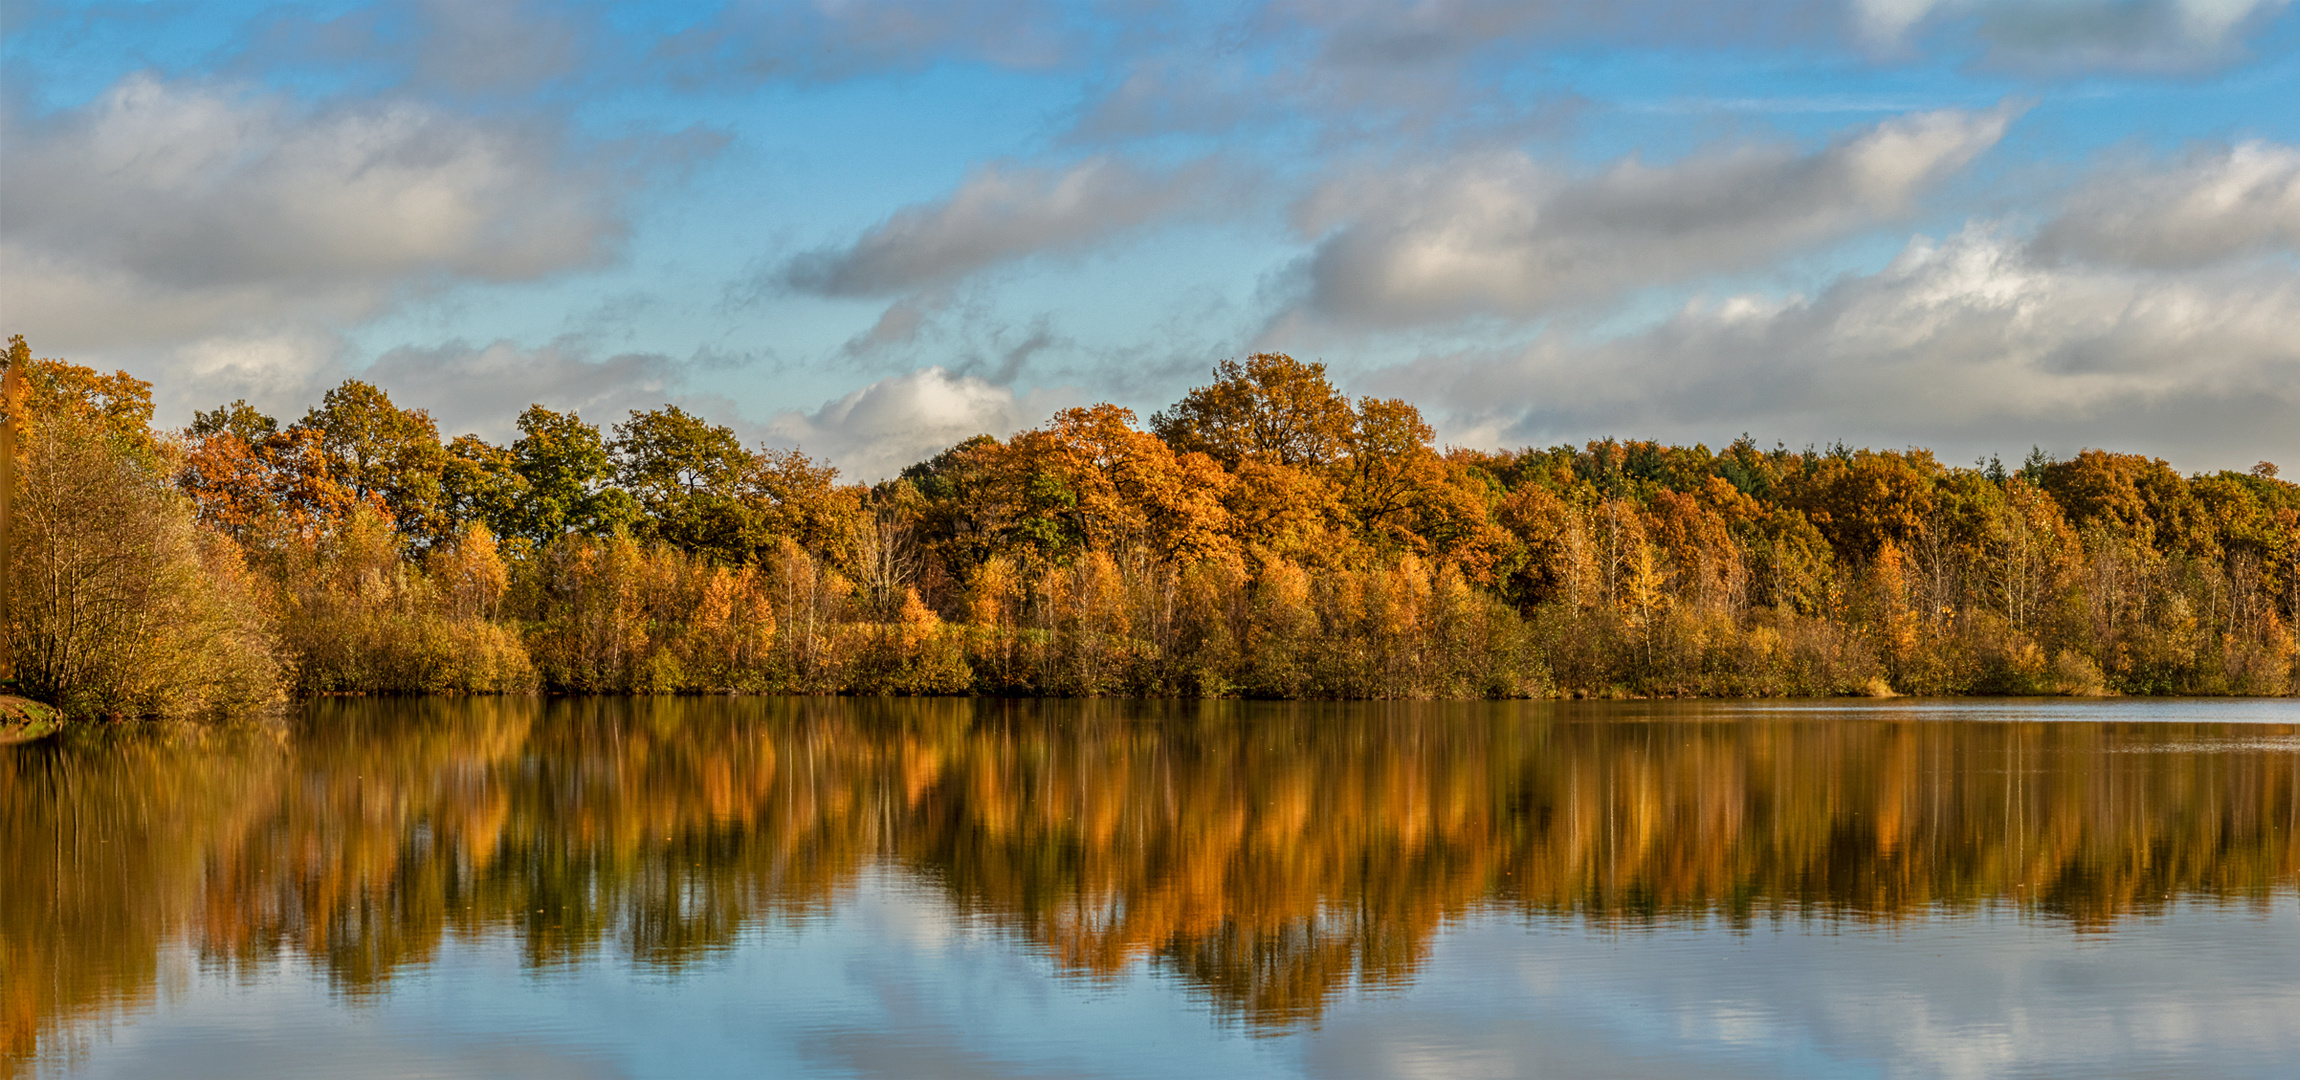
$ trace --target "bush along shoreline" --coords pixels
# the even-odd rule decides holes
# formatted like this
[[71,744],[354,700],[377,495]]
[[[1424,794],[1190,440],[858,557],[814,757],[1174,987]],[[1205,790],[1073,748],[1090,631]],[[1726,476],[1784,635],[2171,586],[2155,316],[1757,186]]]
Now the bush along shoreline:
[[1147,421],[1111,404],[1071,410],[1005,440],[978,435],[875,485],[852,484],[800,452],[743,446],[731,430],[669,405],[604,426],[533,405],[508,443],[440,435],[430,416],[354,379],[286,424],[239,401],[200,414],[186,430],[156,431],[148,383],[33,355],[20,337],[7,354],[30,393],[8,407],[21,435],[9,636],[22,691],[76,716],[221,715],[291,696],[354,693],[712,693],[1096,695],[1381,698],[2300,693],[2300,490],[2266,461],[2248,471],[2182,475],[2160,460],[2100,450],[1949,467],[1924,450],[1760,447],[1745,437],[1721,449],[1614,440],[1503,453],[1439,448],[1412,404],[1336,393],[1321,366],[1270,353],[1218,364],[1209,383]]

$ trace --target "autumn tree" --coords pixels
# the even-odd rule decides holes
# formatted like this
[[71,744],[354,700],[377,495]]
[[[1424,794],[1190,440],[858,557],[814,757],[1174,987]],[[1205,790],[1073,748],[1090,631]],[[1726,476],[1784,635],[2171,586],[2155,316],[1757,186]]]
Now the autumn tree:
[[1828,540],[1841,559],[1871,559],[1887,541],[1904,546],[1921,531],[1933,508],[1935,480],[1943,471],[1929,451],[1862,451],[1822,455],[1793,478],[1789,500]]
[[115,451],[128,456],[145,468],[159,468],[165,452],[150,425],[154,412],[150,383],[120,371],[107,373],[59,359],[35,359],[22,335],[10,338],[7,366],[24,372],[29,394],[21,421],[21,435],[28,439],[33,430],[46,424],[71,422],[83,436],[101,439]]
[[852,516],[848,545],[855,570],[854,577],[864,605],[878,620],[887,620],[900,611],[904,598],[917,596],[914,587],[924,569],[925,553],[918,540],[915,526],[923,500],[908,482],[897,481],[874,493],[871,507]]
[[[361,499],[336,471],[337,460],[325,451],[323,433],[301,425],[269,430],[243,413],[236,423],[196,423],[187,436],[175,484],[192,499],[199,521],[231,537],[254,552],[275,553],[289,541],[313,541],[339,530],[359,504],[383,509],[380,494]],[[210,419],[226,413],[221,409],[196,415]]]
[[1752,602],[1779,612],[1811,617],[1827,615],[1833,609],[1837,595],[1835,552],[1826,539],[1804,514],[1791,507],[1771,506],[1746,530]]
[[813,552],[826,553],[841,561],[855,558],[849,549],[850,533],[860,514],[862,492],[859,487],[839,485],[837,469],[795,450],[764,448],[751,454],[738,481],[738,491],[756,531],[763,537],[762,546],[786,538]]
[[1244,361],[1224,360],[1215,367],[1213,384],[1191,390],[1182,401],[1152,417],[1151,430],[1178,452],[1203,452],[1230,469],[1250,459],[1297,468],[1325,466],[1340,460],[1347,451],[1355,420],[1349,401],[1329,384],[1323,363],[1303,363],[1283,354],[1262,352]]
[[1250,460],[1239,463],[1223,501],[1233,535],[1248,554],[1265,559],[1270,557],[1325,567],[1355,556],[1360,545],[1352,527],[1353,517],[1342,493],[1324,472],[1287,466],[1272,461]]
[[1360,527],[1376,544],[1395,550],[1414,547],[1411,516],[1425,495],[1445,483],[1446,470],[1432,447],[1434,431],[1414,406],[1400,399],[1367,398],[1358,403],[1345,442],[1344,497]]
[[1428,476],[1428,482],[1412,500],[1410,522],[1401,533],[1415,552],[1451,563],[1479,585],[1493,588],[1508,574],[1515,544],[1507,531],[1494,522],[1494,512],[1502,494],[1487,475],[1467,460],[1439,460]]
[[2086,449],[2070,460],[2052,463],[2043,469],[2042,486],[2053,496],[2079,531],[2094,527],[2114,536],[2170,553],[2202,545],[2209,531],[2184,479],[2161,459]]
[[1226,513],[1220,499],[1229,477],[1204,454],[1175,451],[1170,444],[1134,428],[1132,410],[1105,404],[1062,411],[1043,428],[1021,433],[1004,443],[981,443],[971,452],[980,475],[977,508],[1008,551],[1045,563],[1065,564],[1084,551],[1113,551],[1139,544],[1164,558],[1196,557],[1226,549]]
[[1982,558],[1978,561],[1984,602],[2000,612],[2012,627],[2034,633],[2078,552],[2077,536],[2050,495],[2028,483],[2020,474],[2008,474],[2003,487],[2003,500],[1987,518],[1982,536]]
[[[1435,450],[1431,425],[1402,399],[1342,399],[1319,366],[1268,353],[1229,362],[1144,431],[1116,404],[1065,410],[1029,432],[967,440],[869,490],[797,451],[744,448],[732,429],[674,407],[635,413],[608,436],[576,415],[530,406],[508,446],[466,434],[441,447],[428,416],[355,379],[289,426],[240,401],[199,413],[179,437],[155,437],[148,384],[31,356],[19,338],[9,358],[33,377],[26,427],[71,433],[44,478],[49,545],[42,596],[61,601],[104,629],[73,657],[127,656],[153,671],[194,671],[125,641],[197,610],[157,599],[183,581],[267,579],[253,592],[299,687],[318,690],[555,689],[1307,695],[1952,692],[2275,693],[2300,685],[2300,490],[2267,467],[2184,477],[2160,460],[2097,451],[1948,470],[1925,451],[1759,449],[1746,435],[1722,450],[1621,438],[1511,451]],[[109,700],[135,699],[134,670],[105,667]]]
[[1593,605],[1600,593],[1595,544],[1586,510],[1567,501],[1543,485],[1527,483],[1510,492],[1496,509],[1495,519],[1515,540],[1520,555],[1506,584],[1507,595],[1525,609],[1548,602],[1578,608]]
[[198,527],[190,504],[170,485],[169,456],[150,428],[149,385],[124,374],[102,375],[79,365],[31,358],[21,337],[11,341],[9,363],[26,373],[30,391],[20,448],[22,492],[12,505],[17,519],[4,567],[11,586],[8,635],[19,680],[30,693],[78,715],[178,715],[245,708],[268,700],[275,691],[276,666],[269,653],[265,618],[237,548],[221,536]]
[[[1747,598],[1745,557],[1728,517],[1699,496],[1662,490],[1652,500],[1653,538],[1671,570],[1670,590],[1686,607],[1705,612],[1738,616]],[[1724,498],[1729,508],[1738,506],[1737,493],[1729,484],[1712,477],[1724,491],[1703,493]]]

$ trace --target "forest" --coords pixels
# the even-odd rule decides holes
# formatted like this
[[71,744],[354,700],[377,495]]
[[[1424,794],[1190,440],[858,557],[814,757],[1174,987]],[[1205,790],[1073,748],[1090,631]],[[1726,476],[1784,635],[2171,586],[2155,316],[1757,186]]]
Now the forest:
[[23,388],[3,404],[19,430],[7,631],[18,691],[80,716],[213,715],[309,695],[473,693],[1000,695],[1335,699],[2013,694],[2292,694],[2300,690],[2300,490],[2264,461],[2250,470],[2182,475],[2162,460],[2104,450],[1948,465],[1925,449],[1765,448],[1746,436],[1720,449],[1618,440],[1504,452],[1441,447],[1412,403],[1339,393],[1321,365],[1271,353],[1218,363],[1209,382],[1147,420],[1113,404],[1070,409],[1010,438],[976,436],[877,484],[850,483],[798,450],[746,447],[731,428],[670,405],[604,423],[531,405],[504,446],[469,434],[443,439],[431,416],[353,378],[286,423],[237,401],[198,413],[188,429],[158,431],[148,382],[34,355],[19,336],[6,357]]

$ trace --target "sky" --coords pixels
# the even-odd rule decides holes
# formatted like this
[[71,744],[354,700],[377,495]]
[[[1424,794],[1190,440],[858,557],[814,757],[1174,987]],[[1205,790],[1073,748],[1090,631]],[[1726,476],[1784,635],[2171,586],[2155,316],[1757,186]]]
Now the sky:
[[2300,15],[2289,0],[1718,0],[1090,3],[995,0],[666,3],[485,2],[277,3],[0,0],[0,332],[25,334],[35,352],[151,379],[163,425],[239,398],[291,420],[344,378],[368,379],[458,433],[505,441],[530,402],[610,423],[669,402],[872,481],[975,433],[1011,434],[1065,407],[1111,400],[1150,418],[1228,359],[1271,350],[1323,363],[1344,392],[1413,401],[1447,444],[1497,450],[1608,438],[1934,448],[1949,463],[2096,447],[2161,456],[2185,472],[2300,462]]

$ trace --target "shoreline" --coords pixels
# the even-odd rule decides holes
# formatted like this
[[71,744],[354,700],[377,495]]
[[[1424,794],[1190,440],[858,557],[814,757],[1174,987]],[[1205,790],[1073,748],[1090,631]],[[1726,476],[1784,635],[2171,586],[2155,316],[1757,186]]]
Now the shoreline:
[[0,695],[0,746],[33,741],[62,731],[66,724],[59,710],[39,702],[13,695]]

